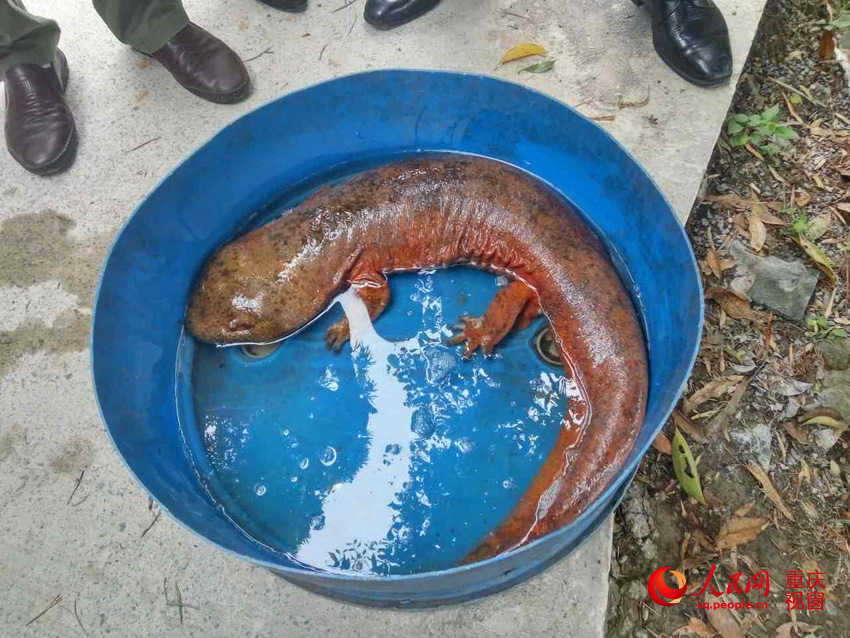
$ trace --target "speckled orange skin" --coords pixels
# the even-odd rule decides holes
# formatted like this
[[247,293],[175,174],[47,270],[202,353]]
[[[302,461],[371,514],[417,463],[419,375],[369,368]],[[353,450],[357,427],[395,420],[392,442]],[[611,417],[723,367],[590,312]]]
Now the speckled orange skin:
[[[548,188],[508,165],[480,158],[444,156],[397,163],[360,174],[340,184],[321,189],[292,211],[226,246],[209,260],[191,297],[186,323],[197,339],[218,344],[273,341],[292,334],[314,319],[349,285],[357,285],[374,319],[390,300],[385,273],[418,268],[467,264],[509,275],[514,281],[500,291],[484,318],[468,320],[456,341],[465,341],[467,356],[479,347],[489,352],[514,325],[526,325],[541,309],[552,327],[566,372],[575,379],[583,397],[572,401],[555,446],[510,516],[486,536],[466,561],[482,560],[542,536],[571,521],[599,495],[620,470],[633,446],[644,416],[648,375],[644,341],[632,304],[601,243],[570,208]],[[349,337],[345,319],[328,331],[328,345],[337,348]]]

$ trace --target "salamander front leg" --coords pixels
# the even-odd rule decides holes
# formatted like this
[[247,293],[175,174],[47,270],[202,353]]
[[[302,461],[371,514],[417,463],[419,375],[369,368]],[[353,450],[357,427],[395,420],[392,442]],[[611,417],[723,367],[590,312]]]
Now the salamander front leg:
[[[388,304],[390,299],[390,289],[386,278],[382,275],[378,275],[365,281],[362,277],[357,279],[357,294],[364,302],[368,310],[371,320],[374,321],[381,314]],[[348,319],[344,317],[328,329],[325,336],[326,347],[330,350],[339,351],[350,338],[350,328]]]
[[496,345],[516,326],[520,329],[526,327],[539,313],[539,305],[536,292],[521,281],[513,281],[499,290],[483,317],[463,317],[464,328],[449,341],[450,345],[465,342],[463,357],[469,359],[480,346],[486,356],[491,354]]

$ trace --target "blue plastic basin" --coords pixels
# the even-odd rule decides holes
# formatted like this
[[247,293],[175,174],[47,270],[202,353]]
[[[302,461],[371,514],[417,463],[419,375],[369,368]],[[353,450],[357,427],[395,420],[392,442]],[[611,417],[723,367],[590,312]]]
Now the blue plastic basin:
[[[193,531],[222,548],[275,571],[303,587],[347,601],[380,606],[427,606],[459,602],[499,591],[533,575],[572,550],[604,520],[625,492],[640,460],[669,415],[691,371],[701,334],[703,303],[699,276],[689,243],[668,202],[634,159],[601,128],[557,101],[524,87],[487,77],[440,72],[380,71],[340,78],[278,99],[231,123],[178,166],[140,203],[115,243],[105,265],[96,302],[92,339],[93,378],[103,417],[117,449],[137,479],[166,510]],[[509,338],[496,361],[455,364],[449,350],[435,343],[422,357],[438,357],[446,371],[438,383],[463,383],[475,365],[504,384],[496,393],[486,391],[415,436],[413,445],[441,430],[446,440],[465,444],[444,446],[424,471],[416,473],[418,495],[440,492],[441,498],[419,540],[374,573],[334,560],[335,569],[319,570],[296,559],[291,551],[314,524],[317,494],[351,478],[366,457],[371,434],[363,430],[369,411],[355,387],[350,348],[335,358],[323,350],[321,332],[333,318],[330,314],[265,360],[252,361],[239,351],[198,345],[183,334],[183,314],[195,277],[208,256],[232,237],[276,214],[320,184],[409,153],[456,152],[491,157],[519,167],[549,184],[575,205],[606,242],[642,316],[650,359],[650,391],[645,423],[626,467],[596,502],[573,523],[522,548],[474,565],[455,566],[486,530],[511,509],[553,441],[559,414],[524,420],[530,379],[559,373],[534,358],[528,343],[538,325]],[[441,272],[393,277],[394,302],[375,327],[393,341],[430,328],[427,318],[415,322],[417,292],[424,280],[445,307],[444,327],[460,312],[480,313],[495,290],[492,276],[461,268]],[[333,378],[333,389],[314,404],[303,380],[321,373]],[[517,445],[516,432],[535,428],[534,446]],[[343,452],[336,463],[318,462],[327,446]],[[417,498],[398,505],[414,518]],[[211,444],[205,437],[218,431],[222,438]]]

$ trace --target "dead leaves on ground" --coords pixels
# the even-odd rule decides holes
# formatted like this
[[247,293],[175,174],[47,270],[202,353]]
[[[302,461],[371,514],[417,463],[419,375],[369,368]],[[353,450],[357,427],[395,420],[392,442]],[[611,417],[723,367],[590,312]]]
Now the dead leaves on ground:
[[739,374],[735,374],[710,381],[684,401],[682,405],[682,411],[685,416],[690,416],[702,404],[710,400],[719,398],[726,394],[742,380],[744,376]]
[[745,633],[735,619],[729,610],[721,608],[715,609],[713,605],[714,600],[709,599],[708,591],[705,595],[705,602],[707,606],[706,613],[708,619],[711,624],[723,638],[745,638]]
[[770,520],[763,517],[749,518],[745,518],[734,516],[723,523],[716,539],[716,548],[719,553],[725,550],[734,550],[738,546],[755,540],[770,524]]
[[752,308],[750,301],[746,296],[730,288],[719,286],[714,286],[707,289],[705,293],[706,298],[716,301],[719,304],[726,314],[734,319],[745,319],[753,321],[761,321],[764,317],[762,314]]
[[751,474],[758,480],[768,498],[786,518],[793,522],[795,519],[785,504],[781,496],[774,486],[766,472],[759,466],[753,463],[749,463],[746,467]]
[[797,233],[794,240],[817,267],[827,275],[831,284],[835,285],[837,281],[837,276],[832,267],[829,259],[820,247],[816,245],[803,235]]
[[781,625],[776,629],[775,638],[793,638],[797,636],[801,636],[810,634],[820,629],[820,626],[810,624],[801,622],[789,622]]
[[701,620],[695,617],[690,617],[688,624],[681,627],[673,632],[672,635],[677,638],[679,637],[696,636],[700,638],[712,638],[716,633],[713,629]]

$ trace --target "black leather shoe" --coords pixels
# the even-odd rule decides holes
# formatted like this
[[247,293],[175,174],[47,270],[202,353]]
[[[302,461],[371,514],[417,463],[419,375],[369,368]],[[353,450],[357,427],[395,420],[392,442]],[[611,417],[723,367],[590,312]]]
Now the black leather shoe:
[[394,28],[410,21],[429,11],[439,4],[440,0],[367,0],[364,17],[369,24],[378,29],[385,30]]
[[161,48],[150,55],[161,63],[183,87],[192,93],[211,102],[227,104],[242,101],[250,92],[250,81],[246,68],[236,53],[223,42],[195,24],[190,22]]
[[645,5],[651,14],[654,48],[665,63],[684,79],[699,86],[714,86],[726,83],[732,74],[732,56],[728,30],[722,14],[712,0],[633,0],[638,6]]
[[262,3],[280,10],[293,13],[299,13],[305,11],[308,4],[308,0],[258,0]]
[[61,51],[57,50],[54,63],[47,67],[34,64],[17,64],[8,68],[5,74],[6,113],[5,132],[7,147],[12,157],[26,169],[37,175],[48,175],[65,171],[73,162],[77,147],[77,137],[73,115],[63,99],[69,76],[67,61]]

